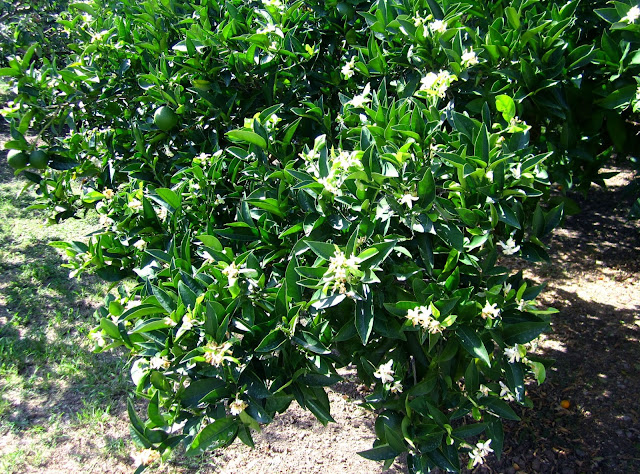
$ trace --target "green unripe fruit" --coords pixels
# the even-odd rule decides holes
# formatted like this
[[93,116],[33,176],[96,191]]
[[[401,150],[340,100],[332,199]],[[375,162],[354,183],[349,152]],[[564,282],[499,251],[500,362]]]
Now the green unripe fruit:
[[177,125],[179,119],[177,114],[169,107],[165,106],[161,106],[155,111],[154,116],[154,123],[160,130],[165,131],[169,131]]
[[29,162],[29,156],[25,153],[21,151],[17,150],[9,150],[7,157],[7,161],[8,165],[14,169],[20,169],[26,167]]
[[31,167],[42,170],[46,168],[48,165],[49,158],[47,153],[45,151],[37,149],[37,150],[32,151],[29,157],[29,163]]

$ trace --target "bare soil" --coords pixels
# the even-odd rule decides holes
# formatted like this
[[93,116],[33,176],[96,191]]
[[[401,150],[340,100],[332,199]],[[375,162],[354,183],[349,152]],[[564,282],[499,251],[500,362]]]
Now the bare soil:
[[[505,424],[505,450],[500,460],[490,456],[486,465],[476,468],[474,472],[525,473],[640,472],[640,409],[637,402],[640,386],[640,226],[625,217],[631,202],[628,185],[634,177],[629,169],[618,167],[619,174],[607,182],[608,190],[593,188],[587,199],[575,196],[583,211],[567,219],[563,227],[551,237],[551,264],[538,265],[524,272],[526,277],[549,286],[541,295],[542,303],[560,310],[553,320],[553,332],[545,336],[537,352],[556,361],[544,385],[529,384],[527,390],[535,405],[534,409],[519,409],[522,422]],[[336,423],[324,427],[309,413],[295,405],[255,436],[256,448],[252,450],[238,442],[229,448],[195,459],[180,456],[148,472],[205,473],[341,473],[382,472],[381,465],[361,458],[356,453],[371,447],[374,438],[372,415],[358,406],[365,390],[347,370],[344,381],[334,387],[329,394]],[[120,473],[133,471],[123,398],[112,400],[112,411],[99,422],[85,428],[69,421],[82,409],[82,401],[72,385],[28,403],[17,390],[13,402],[24,411],[24,426],[0,429],[0,457],[23,453],[25,459],[37,459],[16,464],[7,472],[81,472]],[[56,436],[52,443],[34,435],[35,423],[42,425],[47,437]],[[406,464],[400,458],[388,472],[406,472]],[[6,168],[5,153],[0,153],[0,168]],[[49,450],[45,460],[36,457],[42,450]],[[570,402],[568,410],[560,406],[562,399]],[[4,283],[0,274],[0,303]],[[531,267],[523,263],[513,269]]]

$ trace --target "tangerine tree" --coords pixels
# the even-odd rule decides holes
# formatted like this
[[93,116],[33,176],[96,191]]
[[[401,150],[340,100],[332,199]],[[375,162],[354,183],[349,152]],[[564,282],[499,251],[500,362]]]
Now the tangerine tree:
[[[624,151],[634,144],[619,137],[636,105],[635,62],[626,59],[637,28],[631,4],[592,12],[577,2],[406,0],[304,2],[264,1],[95,0],[71,5],[57,22],[70,40],[70,56],[43,57],[36,42],[0,72],[12,79],[18,96],[2,112],[10,120],[14,164],[36,188],[52,222],[97,211],[101,228],[84,240],[52,244],[66,252],[73,275],[91,270],[114,285],[97,314],[99,324],[91,334],[99,352],[123,345],[129,350],[135,395],[149,401],[143,417],[129,404],[132,438],[140,447],[140,470],[181,445],[192,455],[240,440],[252,447],[252,433],[295,401],[325,423],[332,421],[326,389],[341,380],[339,369],[355,365],[360,380],[374,388],[364,405],[377,413],[375,444],[361,456],[388,464],[405,451],[410,472],[460,469],[460,453],[465,453],[470,467],[480,464],[491,451],[500,456],[503,440],[502,419],[519,420],[514,406],[532,406],[524,391],[527,376],[544,381],[544,362],[528,352],[528,344],[549,328],[550,309],[540,308],[534,301],[540,290],[503,265],[512,257],[534,262],[548,258],[543,241],[562,220],[566,198],[550,198],[551,178],[569,187],[600,179],[599,167],[615,148]],[[23,135],[31,128],[46,145],[41,151]],[[626,68],[614,79],[601,67],[616,65]],[[593,107],[593,117],[579,112],[578,107]]]

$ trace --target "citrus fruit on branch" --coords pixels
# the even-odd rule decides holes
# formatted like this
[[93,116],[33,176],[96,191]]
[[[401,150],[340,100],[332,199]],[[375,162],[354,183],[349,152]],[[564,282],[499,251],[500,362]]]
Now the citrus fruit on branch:
[[42,170],[46,168],[48,164],[49,158],[46,152],[39,149],[37,149],[32,151],[29,157],[29,163],[31,167]]
[[166,106],[162,106],[155,110],[154,117],[154,124],[161,130],[166,132],[170,130],[176,126],[178,122],[178,116],[170,107]]
[[29,162],[29,156],[22,151],[16,150],[9,150],[7,157],[7,164],[14,169],[20,169],[26,167]]

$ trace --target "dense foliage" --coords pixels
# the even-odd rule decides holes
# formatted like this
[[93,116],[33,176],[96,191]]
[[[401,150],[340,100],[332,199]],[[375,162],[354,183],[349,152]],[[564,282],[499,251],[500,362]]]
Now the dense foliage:
[[[425,472],[435,467],[459,471],[459,452],[468,452],[470,465],[481,464],[489,452],[501,453],[503,419],[519,419],[509,403],[530,405],[523,386],[528,373],[542,383],[545,365],[527,352],[528,344],[549,326],[549,313],[533,304],[540,291],[500,264],[499,258],[547,259],[543,240],[563,218],[564,198],[549,202],[551,180],[565,187],[588,186],[612,151],[625,152],[634,148],[637,80],[638,7],[617,2],[596,10],[579,2],[390,0],[345,2],[96,0],[72,5],[57,20],[70,45],[61,56],[46,56],[36,41],[0,71],[12,80],[18,96],[2,111],[11,124],[14,164],[36,186],[53,223],[97,209],[102,227],[87,240],[55,243],[70,256],[73,274],[91,269],[118,286],[98,312],[100,324],[92,334],[99,351],[123,345],[130,349],[136,394],[150,401],[143,421],[130,405],[131,434],[141,448],[141,469],[181,444],[193,455],[240,440],[252,446],[251,432],[296,401],[324,423],[332,421],[325,388],[341,380],[337,370],[353,363],[361,380],[374,387],[366,405],[376,411],[376,443],[361,455],[388,463],[405,451],[411,472]],[[47,144],[37,149],[23,137],[30,128]]]

